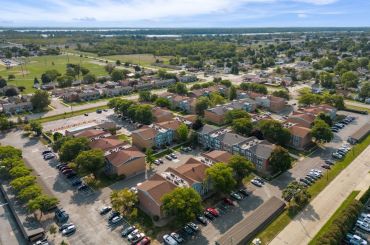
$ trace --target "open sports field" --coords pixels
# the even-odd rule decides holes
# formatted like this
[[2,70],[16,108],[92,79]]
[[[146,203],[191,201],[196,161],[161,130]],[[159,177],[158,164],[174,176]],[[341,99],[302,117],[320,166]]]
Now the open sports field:
[[0,65],[0,74],[3,78],[7,79],[9,74],[14,74],[16,78],[7,84],[13,84],[17,86],[23,86],[27,89],[22,93],[30,93],[34,91],[33,87],[32,89],[34,78],[37,77],[41,83],[40,77],[43,72],[50,69],[54,69],[58,70],[61,74],[65,73],[67,63],[79,64],[84,67],[90,70],[90,72],[98,76],[101,75],[107,75],[107,73],[104,69],[104,66],[92,63],[92,61],[90,58],[86,58],[73,55],[56,55],[52,56],[45,56],[24,58],[26,63],[23,67],[23,72],[21,66],[13,67],[7,70],[6,67]]
[[155,56],[151,54],[132,54],[128,55],[120,55],[104,56],[100,57],[111,61],[115,61],[120,60],[122,64],[123,63],[127,62],[141,65],[142,66],[149,66],[153,63],[155,63],[156,59],[160,59],[158,60],[162,61],[167,64],[170,57],[156,56]]

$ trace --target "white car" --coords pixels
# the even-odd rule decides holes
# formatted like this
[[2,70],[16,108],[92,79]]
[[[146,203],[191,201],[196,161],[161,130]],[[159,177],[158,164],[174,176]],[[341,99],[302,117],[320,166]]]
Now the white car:
[[139,235],[139,231],[140,230],[136,229],[130,233],[127,238],[128,238],[129,241],[133,239],[138,233]]
[[360,217],[361,215],[361,217],[370,219],[370,214],[366,213],[361,213]]
[[178,245],[178,243],[174,238],[167,234],[163,236],[164,243],[168,245]]
[[75,225],[71,225],[69,226],[62,231],[62,235],[66,235],[65,236],[70,234],[76,231],[76,227]]
[[250,182],[255,185],[255,186],[262,187],[262,185],[258,180],[254,179]]
[[356,223],[356,226],[361,229],[367,232],[370,232],[370,225],[362,221],[358,220]]
[[124,219],[120,216],[117,216],[115,217],[111,220],[112,225],[113,224],[118,224],[119,223]]
[[366,240],[362,239],[361,237],[357,235],[347,234],[347,238],[349,242],[350,245],[366,245],[368,244]]

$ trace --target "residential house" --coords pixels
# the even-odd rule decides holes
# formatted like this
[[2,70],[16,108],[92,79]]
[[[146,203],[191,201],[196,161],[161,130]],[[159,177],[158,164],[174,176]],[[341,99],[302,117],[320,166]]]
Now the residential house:
[[160,96],[167,98],[170,101],[172,110],[173,109],[178,109],[186,113],[193,114],[195,114],[196,100],[197,99],[170,93],[165,93]]
[[102,95],[108,97],[113,97],[123,95],[127,95],[133,92],[133,87],[129,86],[121,87],[123,86],[116,86],[112,88],[110,87],[108,87],[102,88]]
[[31,101],[31,97],[26,95],[18,95],[20,96],[6,97],[0,100],[1,111],[4,113],[8,114],[19,113],[26,111],[31,111],[33,110],[33,106]]
[[122,149],[113,152],[105,157],[106,163],[106,171],[108,174],[112,174],[120,176],[124,175],[126,177],[138,175],[139,174],[145,172],[146,169],[145,154],[144,154],[136,148],[131,146],[127,146]]
[[226,151],[218,150],[214,150],[209,152],[203,153],[201,154],[205,159],[206,162],[215,163],[221,162],[228,163],[232,156],[232,154]]
[[296,149],[301,150],[305,149],[308,145],[312,144],[312,139],[311,132],[310,128],[300,126],[290,122],[288,122],[283,124],[283,126],[289,130],[291,134],[290,142],[289,143],[290,146]]
[[282,98],[270,95],[265,95],[257,93],[252,92],[248,92],[248,97],[255,100],[256,104],[260,107],[264,108],[273,112],[278,112],[284,109],[286,105],[286,100]]
[[252,99],[246,98],[245,99],[235,100],[229,103],[222,105],[217,105],[216,107],[210,108],[205,110],[204,115],[205,119],[210,122],[214,123],[218,125],[221,125],[225,123],[225,119],[227,112],[232,110],[239,109],[246,110],[244,111],[250,112],[255,111],[256,107],[256,103]]
[[174,79],[168,79],[164,80],[157,80],[153,81],[153,88],[164,88],[176,83],[176,80]]
[[80,138],[83,137],[93,140],[110,136],[111,134],[108,132],[103,130],[97,129],[88,129],[86,130],[74,132],[74,131],[71,132],[67,130],[65,131],[65,135],[68,136],[76,137]]
[[152,124],[148,126],[144,126],[143,128],[133,131],[131,137],[132,135],[132,144],[142,150],[155,147],[156,148],[162,148],[162,147],[171,145],[175,137],[175,130],[174,130],[170,128],[165,128],[157,124]]
[[91,139],[91,141],[89,144],[90,148],[93,149],[100,149],[107,155],[111,154],[112,152],[116,152],[124,148],[128,143],[121,140],[116,136],[109,136],[107,137],[95,139]]
[[179,78],[179,82],[185,83],[189,83],[197,81],[199,79],[194,75],[187,75],[185,76],[180,76]]
[[291,114],[287,120],[287,122],[295,124],[295,125],[307,128],[311,128],[316,117],[315,115],[307,113],[301,112],[296,112],[294,111],[292,115]]
[[172,112],[168,110],[160,108],[161,107],[153,107],[152,109],[152,113],[154,117],[154,121],[158,123],[167,121],[172,120],[174,116]]
[[222,85],[213,85],[215,86],[210,86],[210,87],[193,90],[188,93],[188,96],[193,98],[197,98],[201,96],[209,96],[211,93],[216,92],[224,96],[227,96],[228,94],[228,89],[226,86]]

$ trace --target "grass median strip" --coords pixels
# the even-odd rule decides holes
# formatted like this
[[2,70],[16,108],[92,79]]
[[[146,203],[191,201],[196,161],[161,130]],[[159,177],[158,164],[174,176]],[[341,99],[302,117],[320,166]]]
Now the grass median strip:
[[319,244],[317,242],[317,240],[321,235],[326,233],[329,229],[331,225],[332,225],[334,220],[340,216],[343,210],[347,209],[347,208],[353,201],[359,193],[361,191],[353,191],[345,200],[341,205],[330,218],[315,236],[310,242],[309,245]]
[[57,120],[69,118],[87,113],[95,112],[98,109],[106,109],[109,107],[105,106],[98,106],[100,107],[96,107],[82,110],[65,113],[53,116],[46,117],[34,120],[41,123],[44,123]]
[[[359,155],[365,150],[370,143],[370,134],[360,143],[354,146],[351,151],[347,154],[345,158],[337,162],[328,173],[328,174],[324,176],[318,181],[310,187],[308,188],[308,192],[312,195],[311,200],[315,197],[343,170]],[[267,244],[279,234],[290,222],[294,217],[289,216],[287,209],[278,217],[263,231],[256,236],[256,237],[260,238],[263,244]]]

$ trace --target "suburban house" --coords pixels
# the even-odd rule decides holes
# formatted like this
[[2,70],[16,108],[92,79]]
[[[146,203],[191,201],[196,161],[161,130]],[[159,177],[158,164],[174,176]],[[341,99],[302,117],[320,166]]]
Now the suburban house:
[[185,83],[189,83],[197,81],[199,79],[194,75],[188,75],[184,76],[181,76],[177,79],[179,79],[179,82]]
[[93,138],[89,144],[89,145],[91,149],[100,149],[104,151],[105,155],[107,155],[113,152],[119,151],[120,150],[124,148],[128,143],[121,140],[116,136],[109,136],[109,137],[94,139]]
[[208,121],[218,125],[221,125],[225,123],[225,117],[228,111],[234,110],[237,109],[241,109],[246,111],[249,112],[255,111],[256,107],[256,103],[252,100],[248,98],[244,98],[246,99],[235,100],[223,105],[218,105],[215,107],[207,109],[204,112],[204,116],[207,122]]
[[20,113],[26,111],[31,111],[33,110],[33,106],[30,100],[30,96],[20,95],[19,96],[5,97],[6,98],[0,100],[0,105],[3,113],[9,114],[10,113]]
[[298,112],[294,111],[292,115],[291,114],[287,120],[287,122],[303,127],[307,128],[311,128],[316,117],[315,115],[307,113],[302,112]]
[[326,115],[330,116],[331,119],[335,119],[337,110],[336,108],[326,104],[321,104],[323,105],[312,106],[301,109],[297,112],[301,112],[307,114],[314,115],[315,117],[319,115],[320,113],[324,113]]
[[286,100],[282,98],[270,95],[265,95],[257,93],[252,92],[248,92],[247,94],[249,98],[255,100],[256,104],[260,107],[264,108],[273,112],[278,112],[284,109],[286,105]]
[[162,88],[167,87],[171,85],[176,83],[176,80],[174,79],[168,79],[164,80],[157,80],[153,81],[153,88]]
[[[175,130],[171,128],[165,128],[158,124],[152,124],[148,126],[144,126],[143,128],[133,131],[131,137],[132,135],[132,144],[142,150],[144,149],[153,148],[151,147],[161,148],[165,146],[171,145],[174,139],[175,135]],[[163,125],[167,127],[167,124]]]
[[228,163],[232,156],[232,154],[226,151],[218,150],[214,150],[209,152],[203,153],[201,154],[205,159],[206,162],[215,163],[221,162]]
[[129,94],[133,92],[133,88],[129,86],[127,86],[123,87],[119,86],[112,87],[114,88],[108,87],[102,88],[102,95],[108,97],[112,97],[121,95],[125,95]]
[[213,126],[209,125],[205,125],[198,133],[198,140],[201,145],[206,149],[217,150],[221,150],[226,151],[232,154],[239,154],[245,157],[253,163],[258,171],[264,172],[268,171],[268,160],[271,154],[275,147],[275,145],[270,143],[265,140],[259,140],[255,137],[249,137],[247,138],[231,132],[231,130],[226,128],[220,128]]
[[168,110],[160,108],[161,107],[153,107],[152,109],[152,113],[154,117],[154,121],[158,123],[167,121],[172,120],[174,116],[172,112]]
[[308,145],[312,144],[312,137],[310,132],[310,128],[300,126],[290,122],[287,122],[282,125],[289,130],[291,134],[291,136],[289,144],[290,146],[296,149],[301,150],[305,149]]
[[136,148],[128,145],[128,146],[121,149],[113,152],[105,157],[106,161],[106,172],[109,174],[114,174],[119,176],[123,175],[127,177],[130,176],[134,176],[139,174],[145,172],[146,166],[145,158],[145,154],[144,154]]
[[170,167],[160,174],[155,174],[148,180],[137,187],[138,191],[139,207],[151,217],[157,217],[161,219],[167,218],[163,212],[162,208],[162,197],[173,190],[177,187],[192,187],[203,197],[209,192],[210,188],[209,182],[206,178],[205,172],[208,167],[207,165],[193,158],[189,158],[185,163],[175,168]]

